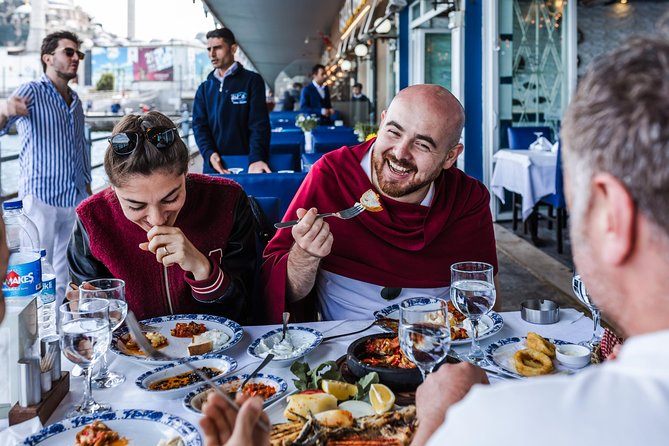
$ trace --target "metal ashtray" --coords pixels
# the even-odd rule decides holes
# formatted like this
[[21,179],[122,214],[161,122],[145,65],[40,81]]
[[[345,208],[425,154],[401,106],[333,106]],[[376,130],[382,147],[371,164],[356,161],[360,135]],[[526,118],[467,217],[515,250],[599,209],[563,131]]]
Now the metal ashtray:
[[521,303],[521,315],[522,319],[530,323],[537,324],[552,324],[559,321],[559,305],[551,300],[531,299]]

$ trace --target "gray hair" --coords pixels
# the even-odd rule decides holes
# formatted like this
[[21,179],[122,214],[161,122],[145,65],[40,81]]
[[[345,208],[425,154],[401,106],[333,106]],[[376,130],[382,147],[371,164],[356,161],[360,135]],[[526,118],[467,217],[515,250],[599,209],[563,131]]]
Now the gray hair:
[[606,172],[618,178],[628,190],[637,208],[667,236],[669,236],[669,119],[669,42],[651,38],[636,38],[618,49],[595,61],[579,84],[579,88],[564,117],[561,135],[565,150],[565,167],[570,177],[573,193],[572,213],[577,221],[582,218],[589,202],[590,181],[596,172]]

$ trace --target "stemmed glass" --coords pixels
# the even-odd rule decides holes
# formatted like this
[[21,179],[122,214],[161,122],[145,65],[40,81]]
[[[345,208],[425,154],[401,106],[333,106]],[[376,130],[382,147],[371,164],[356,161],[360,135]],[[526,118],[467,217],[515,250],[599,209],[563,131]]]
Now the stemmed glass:
[[[79,288],[80,296],[82,302],[88,299],[94,298],[107,300],[109,305],[109,319],[112,332],[120,327],[124,321],[127,314],[128,308],[125,298],[125,282],[120,279],[96,279],[87,281],[88,285],[84,285]],[[100,371],[93,377],[93,385],[97,388],[110,388],[118,386],[125,381],[125,376],[119,373],[109,370],[106,354],[101,359]]]
[[601,340],[601,336],[599,335],[601,314],[600,310],[592,300],[581,278],[580,274],[574,273],[572,282],[572,286],[574,293],[581,303],[583,303],[591,312],[592,318],[594,325],[592,338],[589,340],[578,343],[593,350],[596,345],[600,344]]
[[451,338],[450,333],[450,326],[448,322],[448,315],[447,302],[439,299],[436,303],[424,305],[413,305],[416,299],[407,299],[400,303],[399,340],[401,349],[405,356],[415,364],[420,371],[424,381],[427,374],[432,372],[435,366],[446,358],[450,347]]
[[492,309],[496,299],[496,292],[493,277],[493,265],[481,262],[468,261],[452,264],[451,269],[451,281],[450,294],[451,300],[457,309],[470,319],[473,333],[471,335],[472,342],[471,349],[467,357],[468,361],[478,365],[484,362],[484,354],[478,343],[478,324],[482,316]]
[[71,417],[103,411],[110,410],[110,405],[98,403],[92,398],[91,385],[92,367],[105,353],[109,347],[111,336],[109,317],[109,303],[102,299],[89,299],[85,302],[73,301],[64,303],[59,309],[61,317],[59,323],[59,329],[61,348],[64,355],[72,362],[81,366],[85,373],[84,390],[84,395],[81,403],[65,416]]

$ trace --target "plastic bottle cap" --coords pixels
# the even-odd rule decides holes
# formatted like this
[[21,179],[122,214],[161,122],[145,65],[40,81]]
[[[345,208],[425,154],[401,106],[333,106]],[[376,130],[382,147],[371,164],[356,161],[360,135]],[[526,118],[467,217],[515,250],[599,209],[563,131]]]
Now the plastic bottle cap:
[[41,249],[40,251],[40,255],[42,258],[46,257],[46,249]]
[[8,201],[3,202],[3,210],[9,210],[22,209],[23,207],[23,203],[21,199],[16,200]]

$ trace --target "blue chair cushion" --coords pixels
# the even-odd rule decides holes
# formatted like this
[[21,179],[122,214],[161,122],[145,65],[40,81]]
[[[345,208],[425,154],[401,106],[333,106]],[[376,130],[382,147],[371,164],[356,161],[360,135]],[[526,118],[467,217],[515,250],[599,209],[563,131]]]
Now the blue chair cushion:
[[298,189],[306,176],[306,173],[299,172],[297,173],[276,173],[254,174],[243,173],[235,175],[233,174],[215,174],[215,176],[222,176],[239,183],[247,194],[258,197],[278,197],[280,201],[279,215],[283,216]]

